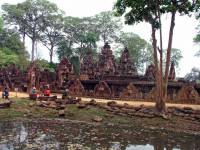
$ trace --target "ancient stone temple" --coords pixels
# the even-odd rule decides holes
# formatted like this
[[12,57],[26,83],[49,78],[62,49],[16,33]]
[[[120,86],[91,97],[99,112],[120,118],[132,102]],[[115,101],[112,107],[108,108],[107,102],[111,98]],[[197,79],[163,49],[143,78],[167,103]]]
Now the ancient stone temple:
[[90,78],[88,79],[94,78],[95,74],[95,67],[96,67],[94,62],[93,55],[91,50],[90,49],[87,53],[87,54],[83,59],[83,60],[81,64],[80,73],[82,77],[84,76],[86,78]]
[[116,70],[116,66],[114,56],[111,49],[109,44],[107,43],[106,42],[103,48],[102,47],[101,54],[99,56],[98,65],[97,63],[98,67],[97,65],[98,69],[98,72],[102,75],[114,75],[114,74]]
[[129,51],[127,47],[126,47],[122,53],[119,64],[117,69],[117,73],[120,75],[137,75],[137,72],[135,67],[134,66],[133,62],[131,60]]
[[174,80],[175,78],[175,69],[174,62],[171,62],[171,65],[168,78],[170,80]]
[[70,75],[74,74],[73,70],[73,66],[65,56],[58,65],[57,68],[57,77],[59,86],[63,86],[62,85],[64,81],[69,79],[69,75]]

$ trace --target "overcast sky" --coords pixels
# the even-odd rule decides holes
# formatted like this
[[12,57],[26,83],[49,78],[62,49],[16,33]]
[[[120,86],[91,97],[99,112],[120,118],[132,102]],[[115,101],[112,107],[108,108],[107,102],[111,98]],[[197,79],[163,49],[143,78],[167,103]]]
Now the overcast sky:
[[[200,68],[200,58],[194,56],[198,49],[200,49],[200,45],[196,45],[193,43],[193,39],[195,35],[197,32],[195,28],[196,28],[199,22],[193,17],[181,16],[177,16],[176,21],[175,29],[174,30],[174,34],[173,47],[181,50],[183,55],[183,58],[180,63],[180,69],[178,73],[178,76],[182,77],[189,72],[190,72],[191,68],[194,67]],[[81,17],[90,16],[94,15],[103,11],[107,11],[112,10],[113,6],[113,5],[116,0],[49,0],[52,2],[56,3],[60,9],[64,10],[67,16],[72,16]],[[150,27],[147,23],[142,23],[137,25],[127,26],[124,27],[124,31],[133,32],[137,34],[142,38],[148,41],[150,40],[151,32]],[[163,33],[164,45],[166,49],[166,43],[168,39],[168,28],[170,16],[165,16],[163,19],[163,24],[164,22],[163,29]],[[44,47],[38,46],[38,52],[42,48],[42,52],[40,54],[42,58],[49,59],[48,52],[49,51],[43,48]],[[0,5],[7,3],[15,4],[19,2],[22,2],[24,0],[0,0]],[[30,52],[30,42],[27,42],[27,48]]]

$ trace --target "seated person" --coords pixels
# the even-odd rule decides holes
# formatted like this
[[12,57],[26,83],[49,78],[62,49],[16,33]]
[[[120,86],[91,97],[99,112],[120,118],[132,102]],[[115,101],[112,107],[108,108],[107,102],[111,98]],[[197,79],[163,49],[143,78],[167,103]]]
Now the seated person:
[[31,94],[36,95],[37,93],[36,88],[34,86],[31,92]]
[[30,99],[35,100],[37,99],[37,91],[35,87],[33,87],[31,91],[29,97],[30,95]]
[[9,99],[9,92],[7,87],[5,87],[2,94],[2,98]]
[[67,89],[66,88],[63,92],[62,97],[62,99],[67,98],[69,94],[69,90]]
[[44,91],[44,96],[50,96],[51,93],[49,88],[46,88]]

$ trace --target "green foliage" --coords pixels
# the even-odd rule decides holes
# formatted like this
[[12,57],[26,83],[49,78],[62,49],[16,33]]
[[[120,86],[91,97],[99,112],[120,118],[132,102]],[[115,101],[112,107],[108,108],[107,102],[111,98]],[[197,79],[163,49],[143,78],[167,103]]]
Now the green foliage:
[[2,29],[0,32],[0,65],[3,66],[8,64],[13,63],[17,64],[21,69],[24,69],[28,66],[25,64],[28,64],[27,60],[29,56],[27,50],[26,52],[22,42],[21,43],[20,38],[18,34],[12,30],[9,30],[2,27]]
[[53,72],[54,72],[56,68],[56,64],[52,63],[49,63],[47,60],[43,59],[38,59],[36,60],[35,61],[37,66],[41,69],[47,69]]
[[64,26],[63,21],[62,12],[60,15],[59,10],[52,15],[50,14],[46,20],[45,21],[46,27],[42,33],[41,34],[40,39],[44,46],[46,46],[50,53],[50,62],[52,62],[53,52],[54,54],[54,48],[59,45],[59,43],[62,39],[63,37],[62,30]]
[[106,12],[102,12],[94,16],[94,28],[97,28],[95,29],[99,35],[101,40],[105,43],[106,42],[112,42],[116,40],[121,30],[122,26],[121,20],[120,19],[115,17],[113,13],[114,12],[108,11]]
[[73,66],[75,74],[79,75],[80,73],[80,64],[79,57],[75,56],[71,57],[70,61]]
[[186,74],[186,76],[184,78],[189,81],[195,81],[199,83],[200,81],[200,70],[197,68],[192,68],[190,73]]
[[2,32],[3,28],[3,19],[4,18],[0,17],[0,32]]
[[18,64],[19,62],[19,58],[17,54],[10,50],[6,48],[0,48],[0,64],[1,66],[5,66],[5,65],[13,63]]
[[63,39],[60,43],[59,41],[58,47],[56,53],[57,51],[58,59],[60,60],[64,57],[69,58],[74,55],[73,54],[72,42],[71,42],[67,40]]
[[[174,48],[172,48],[171,51],[171,62],[174,62],[174,64],[176,68],[177,69],[178,69],[180,60],[183,58],[181,50]],[[164,58],[166,58],[166,50],[164,50]],[[166,62],[166,60],[163,61]]]
[[154,0],[148,1],[150,0],[117,0],[114,7],[115,11],[115,15],[119,16],[123,16],[121,15],[125,14],[125,23],[128,24],[132,24],[139,23],[145,21],[149,23],[156,29],[160,28],[159,15],[160,13],[160,15],[173,12],[178,12],[182,15],[186,14],[188,15],[194,11],[197,10],[197,3],[199,3],[200,2],[196,1],[193,2],[189,0],[180,1],[174,0],[161,0],[163,1]]
[[[140,72],[144,72],[145,66],[143,65],[147,65],[146,66],[152,63],[153,58],[152,53],[152,48],[150,44],[146,41],[137,35],[133,33],[128,33],[122,32],[119,37],[118,42],[121,46],[120,47],[127,47],[130,53],[133,64],[134,63],[136,67]],[[116,52],[120,53],[120,55],[117,56],[120,56],[121,54],[121,52],[122,48]]]
[[21,43],[20,38],[18,34],[11,30],[9,30],[3,29],[1,33],[0,31],[0,47],[8,48],[9,49],[18,54],[22,53],[26,50],[25,49],[22,42]]
[[65,17],[64,21],[65,23],[64,28],[64,32],[66,36],[66,37],[61,40],[58,45],[57,52],[59,60],[60,60],[64,57],[67,57],[73,65],[74,66],[74,70],[76,74],[79,74],[80,70],[80,59],[81,61],[86,54],[87,54],[88,50],[93,50],[91,51],[96,52],[96,48],[97,46],[96,44],[99,39],[99,36],[97,32],[95,32],[95,27],[93,26],[94,22],[94,21],[92,18],[88,17],[83,18],[69,17]]
[[51,15],[55,14],[58,10],[57,6],[55,4],[51,3],[47,0],[27,0],[25,1],[16,5],[12,5],[6,4],[2,6],[3,11],[4,10],[3,14],[4,18],[10,26],[11,25],[17,28],[20,33],[24,36],[25,35],[29,37],[32,41],[32,62],[34,58],[35,48],[35,42],[40,40],[41,33],[48,27],[47,19],[49,19]]
[[[194,41],[196,44],[200,44],[200,25],[198,25],[196,29],[198,30],[197,34],[194,39]],[[199,58],[200,54],[200,49],[196,54],[196,56],[198,56]],[[198,18],[199,18],[199,17],[198,16]]]

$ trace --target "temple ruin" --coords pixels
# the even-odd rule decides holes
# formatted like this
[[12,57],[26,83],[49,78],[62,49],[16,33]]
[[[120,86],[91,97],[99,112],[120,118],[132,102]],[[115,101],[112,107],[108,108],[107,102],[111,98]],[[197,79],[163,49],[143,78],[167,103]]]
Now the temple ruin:
[[[130,56],[128,48],[125,48],[122,52],[121,56],[118,63],[116,61],[110,46],[107,42],[102,49],[100,54],[98,55],[98,59],[95,61],[91,50],[89,50],[87,54],[83,59],[80,66],[80,75],[75,75],[74,71],[73,66],[67,58],[63,58],[59,64],[57,64],[56,72],[51,72],[46,69],[42,70],[34,63],[30,64],[26,72],[21,71],[15,64],[8,65],[0,69],[0,84],[1,88],[6,86],[13,90],[17,88],[21,91],[27,91],[34,86],[41,91],[44,85],[49,85],[50,89],[55,92],[60,92],[60,90],[69,89],[70,95],[77,96],[92,97],[113,99],[140,100],[153,101],[155,97],[155,68],[153,64],[150,64],[147,68],[144,75],[139,75],[133,61]],[[175,69],[174,64],[172,61],[169,73],[168,96],[168,100],[174,102],[200,103],[199,99],[200,89],[200,84],[192,83],[175,77]]]

